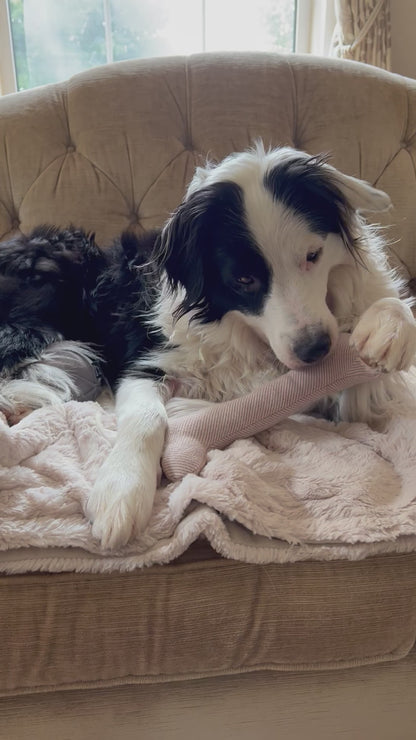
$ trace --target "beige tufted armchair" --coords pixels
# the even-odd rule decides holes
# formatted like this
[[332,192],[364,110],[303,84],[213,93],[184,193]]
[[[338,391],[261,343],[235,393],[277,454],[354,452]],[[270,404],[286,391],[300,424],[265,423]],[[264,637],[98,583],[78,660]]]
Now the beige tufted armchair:
[[[108,242],[125,227],[139,232],[161,225],[180,200],[197,164],[245,148],[260,136],[267,145],[290,144],[311,153],[330,152],[334,166],[388,191],[395,209],[385,217],[391,239],[391,260],[406,276],[411,291],[416,278],[416,82],[356,63],[297,56],[280,56],[242,53],[125,62],[88,71],[66,82],[0,98],[0,238],[5,239],[18,230],[26,232],[39,223],[74,224],[95,232],[99,243]],[[363,561],[310,562],[262,567],[222,560],[200,542],[175,564],[127,574],[99,576],[77,574],[0,577],[0,691],[2,695],[186,679],[187,697],[205,694],[194,679],[239,673],[233,684],[218,683],[230,691],[248,690],[246,672],[272,670],[274,675],[260,674],[264,695],[284,713],[277,697],[285,686],[285,706],[303,691],[305,671],[339,670],[332,683],[341,688],[365,675],[375,682],[398,680],[392,661],[404,659],[410,686],[415,687],[416,659],[412,650],[416,632],[416,554],[382,556]],[[412,734],[388,734],[400,717],[393,712],[377,726],[368,725],[370,734],[354,735],[346,715],[340,728],[345,737],[410,738]],[[263,710],[265,724],[250,735],[225,733],[221,738],[276,737],[277,719],[270,708]],[[400,686],[401,728],[412,727],[413,700]],[[296,712],[282,737],[302,737],[302,719]],[[330,738],[324,724],[308,737]],[[349,699],[339,690],[333,706]],[[390,661],[390,674],[375,665]],[[212,737],[201,726],[197,737]],[[291,684],[281,678],[291,671]],[[347,679],[345,669],[357,665]]]

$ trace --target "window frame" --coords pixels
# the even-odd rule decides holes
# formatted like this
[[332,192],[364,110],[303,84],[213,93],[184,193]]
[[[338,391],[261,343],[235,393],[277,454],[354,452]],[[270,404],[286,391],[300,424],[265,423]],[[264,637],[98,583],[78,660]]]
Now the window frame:
[[17,91],[17,81],[12,44],[12,40],[9,13],[7,0],[0,0],[0,94],[5,94],[12,93]]
[[[335,24],[335,12],[333,0],[297,0],[296,12],[295,46],[295,53],[311,53],[316,55],[325,56],[329,54],[331,40]],[[17,78],[14,59],[10,20],[7,0],[0,0],[0,95],[17,92]]]

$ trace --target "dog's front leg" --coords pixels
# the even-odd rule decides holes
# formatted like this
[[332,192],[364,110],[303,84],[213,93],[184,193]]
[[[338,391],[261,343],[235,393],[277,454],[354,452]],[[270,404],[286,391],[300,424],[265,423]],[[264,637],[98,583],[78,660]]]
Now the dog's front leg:
[[411,310],[407,304],[397,298],[389,297],[378,300],[368,308],[360,318],[351,336],[351,342],[365,362],[371,366],[378,367],[388,372],[408,369],[415,360],[416,346],[416,323]]
[[160,384],[148,379],[127,378],[122,380],[116,394],[116,410],[118,429],[115,445],[108,458],[100,470],[87,505],[87,514],[93,523],[92,534],[99,539],[104,547],[113,548],[125,545],[132,535],[136,535],[144,529],[151,515],[160,467],[160,460],[164,442],[167,418]]

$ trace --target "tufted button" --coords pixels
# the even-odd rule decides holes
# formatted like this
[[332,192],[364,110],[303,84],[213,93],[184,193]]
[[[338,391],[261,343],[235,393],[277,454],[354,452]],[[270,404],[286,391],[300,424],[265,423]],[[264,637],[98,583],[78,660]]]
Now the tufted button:
[[184,152],[187,152],[194,153],[195,149],[195,147],[193,141],[191,137],[187,132],[184,137],[183,142]]
[[69,154],[75,152],[75,146],[73,144],[69,144],[67,147],[67,153]]
[[19,229],[20,225],[20,221],[16,216],[12,221],[11,226],[13,230]]

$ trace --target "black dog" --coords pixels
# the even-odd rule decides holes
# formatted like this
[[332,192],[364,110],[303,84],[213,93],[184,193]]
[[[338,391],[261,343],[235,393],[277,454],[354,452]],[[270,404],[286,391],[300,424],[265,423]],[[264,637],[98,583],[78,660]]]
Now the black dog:
[[104,362],[103,371],[113,386],[123,369],[138,358],[143,350],[155,345],[155,334],[149,341],[149,333],[137,320],[137,316],[149,312],[149,285],[154,284],[157,262],[148,262],[157,234],[150,234],[140,240],[132,234],[126,233],[106,251],[98,247],[93,236],[80,229],[60,229],[49,226],[37,227],[28,237],[23,235],[3,244],[0,250],[0,374],[3,379],[18,377],[20,365],[31,358],[38,357],[42,351],[53,342],[64,339],[90,344],[97,349]]

